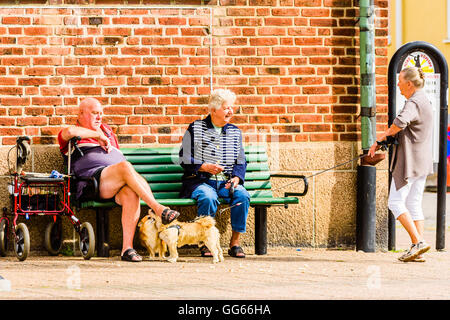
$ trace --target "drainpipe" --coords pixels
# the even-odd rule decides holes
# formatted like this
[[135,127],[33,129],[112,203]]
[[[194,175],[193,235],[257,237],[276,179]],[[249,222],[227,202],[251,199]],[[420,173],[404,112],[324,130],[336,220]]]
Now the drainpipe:
[[395,17],[396,29],[395,33],[396,41],[396,50],[398,50],[403,44],[403,8],[402,4],[403,0],[396,0],[395,9]]
[[[374,25],[374,0],[360,0],[360,14],[359,18],[360,30],[360,90],[361,120],[361,140],[363,152],[367,153],[369,148],[376,140],[376,114],[375,79],[375,58]],[[357,206],[356,229],[356,250],[362,250],[366,252],[375,252],[376,220],[376,167],[369,165],[359,165],[357,169]]]

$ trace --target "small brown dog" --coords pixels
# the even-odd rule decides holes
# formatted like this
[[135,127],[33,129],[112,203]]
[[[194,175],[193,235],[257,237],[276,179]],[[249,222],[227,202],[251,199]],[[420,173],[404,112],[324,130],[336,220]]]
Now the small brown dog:
[[158,228],[156,224],[156,215],[149,210],[149,215],[145,216],[141,220],[138,224],[139,230],[139,238],[142,245],[148,250],[149,254],[152,258],[156,257],[156,253],[158,252],[159,258],[163,258],[167,250],[166,245],[159,237],[159,233]]
[[[200,246],[204,244],[210,251],[213,257],[213,263],[224,261],[222,248],[220,246],[220,235],[219,231],[215,226],[215,221],[212,217],[206,216],[197,218],[191,222],[186,222],[174,221],[167,225],[163,225],[160,217],[156,216],[150,209],[149,214],[143,218],[138,224],[139,230],[139,237],[143,246],[145,246],[149,252],[150,256],[154,257],[157,252],[160,258],[166,259],[170,262],[177,262],[178,256],[177,247],[196,244]],[[164,257],[168,246],[170,254],[169,257]]]

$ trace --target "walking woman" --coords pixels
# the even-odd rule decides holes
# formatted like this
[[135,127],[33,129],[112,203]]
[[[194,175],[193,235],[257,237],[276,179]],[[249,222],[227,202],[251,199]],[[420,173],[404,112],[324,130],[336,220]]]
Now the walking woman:
[[[408,252],[402,255],[398,259],[404,262],[414,261],[421,262],[426,260],[421,256],[431,248],[423,239],[424,219],[422,208],[422,201],[427,175],[433,173],[432,152],[432,131],[433,117],[431,104],[422,89],[425,83],[423,70],[416,67],[404,68],[400,73],[398,86],[402,95],[407,99],[403,109],[394,120],[392,125],[380,137],[381,142],[389,136],[397,135],[398,145],[394,146],[393,155],[390,167],[392,174],[388,204],[389,209],[400,222],[409,234],[412,244]],[[378,148],[376,141],[368,151],[368,156],[373,156]]]

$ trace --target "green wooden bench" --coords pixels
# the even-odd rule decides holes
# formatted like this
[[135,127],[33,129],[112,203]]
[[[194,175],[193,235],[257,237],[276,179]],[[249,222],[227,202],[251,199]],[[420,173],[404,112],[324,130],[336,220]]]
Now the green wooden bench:
[[[304,176],[277,174],[270,174],[266,149],[264,146],[247,146],[245,150],[247,165],[244,187],[249,191],[251,197],[250,206],[255,208],[255,253],[259,255],[267,254],[267,208],[274,205],[282,205],[286,207],[290,204],[298,204],[299,200],[296,196],[304,196],[307,191],[307,182]],[[182,167],[178,164],[179,160],[178,153],[180,148],[166,147],[157,148],[121,148],[126,158],[133,166],[148,182],[154,195],[158,202],[169,207],[178,206],[195,206],[197,200],[180,198],[179,193],[181,187]],[[87,201],[77,204],[80,209],[96,209],[96,232],[97,256],[105,257],[109,256],[109,219],[108,212],[110,208],[118,206],[114,201]],[[302,193],[286,193],[284,197],[272,197],[270,177],[304,178],[305,188]],[[146,206],[145,202],[141,201],[141,205]]]

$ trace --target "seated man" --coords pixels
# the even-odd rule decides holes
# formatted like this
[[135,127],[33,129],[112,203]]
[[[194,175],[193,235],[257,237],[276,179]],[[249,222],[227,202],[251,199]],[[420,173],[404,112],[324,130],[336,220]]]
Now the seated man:
[[[168,224],[179,216],[179,213],[161,205],[156,201],[146,180],[136,172],[131,164],[125,158],[119,148],[117,139],[111,128],[107,125],[102,123],[103,108],[99,101],[93,98],[86,98],[80,103],[78,115],[77,125],[62,129],[59,133],[58,138],[61,152],[66,156],[68,155],[68,141],[75,136],[81,136],[79,146],[84,155],[75,155],[71,159],[71,172],[78,177],[94,177],[99,187],[99,199],[106,199],[114,198],[115,202],[122,206],[123,244],[121,254],[121,260],[136,262],[142,261],[142,257],[133,249],[133,239],[137,223],[140,216],[140,198],[161,218],[164,224]],[[88,190],[87,182],[78,182],[76,198],[92,199],[92,191]]]
[[[179,154],[180,158],[180,163],[184,170],[184,174],[182,178],[182,188],[180,196],[197,200],[198,210],[198,215],[209,215],[214,217],[219,204],[218,197],[222,198],[231,205],[231,218],[232,234],[228,254],[233,257],[244,258],[245,254],[239,244],[240,234],[245,232],[248,213],[250,196],[247,190],[243,187],[247,165],[242,140],[242,132],[234,125],[229,123],[234,113],[233,107],[236,97],[234,93],[228,90],[219,89],[212,92],[209,104],[210,114],[205,119],[195,121],[190,124],[184,136]],[[210,256],[211,254],[206,247],[201,247],[202,256]],[[230,194],[231,182],[235,190],[233,194]]]

